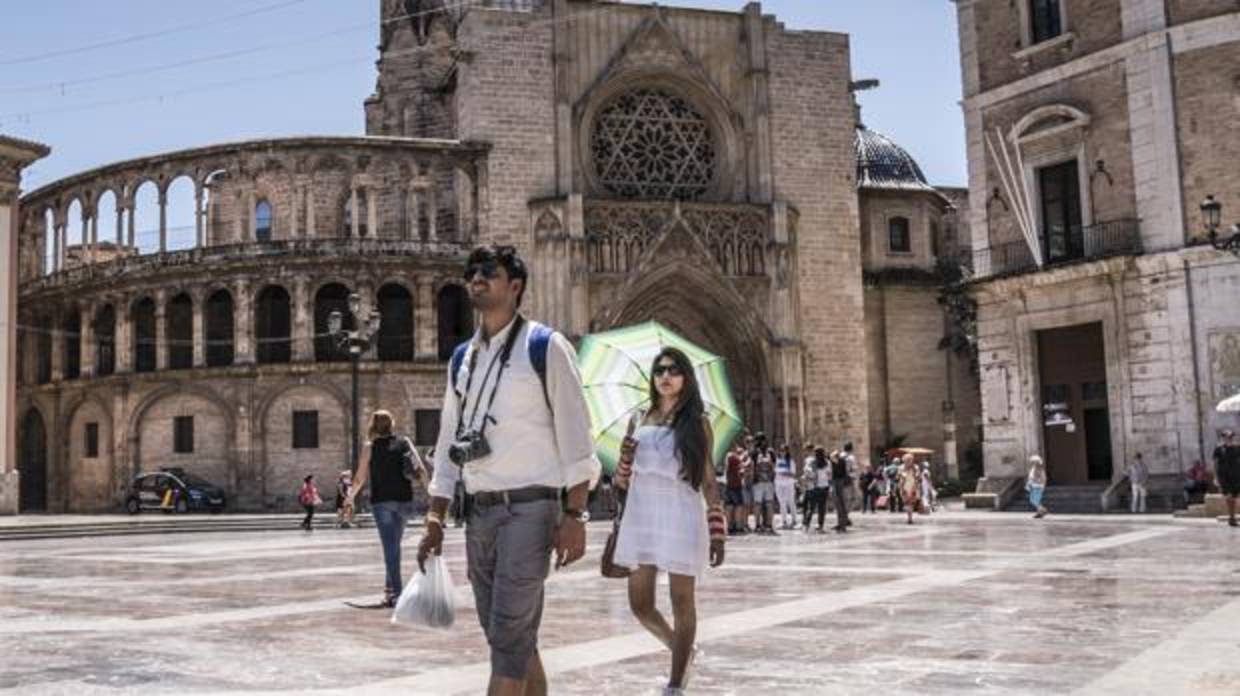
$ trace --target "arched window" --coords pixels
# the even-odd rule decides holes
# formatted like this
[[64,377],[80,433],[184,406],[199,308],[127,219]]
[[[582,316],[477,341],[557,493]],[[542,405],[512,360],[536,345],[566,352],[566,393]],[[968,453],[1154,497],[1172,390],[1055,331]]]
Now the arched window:
[[271,204],[265,199],[260,199],[256,205],[255,211],[256,241],[261,242],[270,242],[272,237],[273,213]]
[[153,299],[148,297],[141,300],[134,305],[131,314],[131,322],[133,329],[133,370],[139,373],[155,371],[157,366],[157,352],[156,305]]
[[342,329],[347,330],[354,330],[354,318],[349,310],[348,300],[351,290],[340,284],[332,283],[322,287],[315,295],[315,359],[319,362],[333,362],[349,360],[348,349],[340,347],[337,341],[328,332],[328,321],[332,311],[339,311],[342,317]]
[[599,110],[591,135],[591,152],[599,182],[608,192],[624,198],[694,199],[706,194],[715,178],[718,161],[715,140],[710,123],[687,99],[656,88],[641,88],[615,96]]
[[193,331],[193,302],[187,293],[181,293],[168,302],[166,309],[166,340],[168,347],[168,368],[173,369],[188,369],[193,367],[194,338]]
[[413,298],[406,289],[398,285],[390,284],[381,288],[378,293],[378,303],[381,320],[378,341],[378,358],[382,361],[412,361],[414,357],[414,341]]
[[103,307],[96,315],[93,327],[96,353],[96,375],[101,377],[114,374],[116,361],[115,331],[116,327],[116,312],[111,304]]
[[906,253],[911,251],[910,228],[908,217],[894,217],[889,219],[888,223],[889,241],[889,251],[896,253]]
[[268,286],[259,294],[256,304],[255,319],[256,359],[259,364],[289,363],[291,359],[291,327],[290,296],[284,288],[277,286]]
[[440,290],[437,300],[438,332],[438,356],[441,361],[449,360],[455,347],[470,338],[474,332],[474,317],[470,301],[464,288],[456,285],[449,285]]
[[226,290],[221,289],[214,293],[207,299],[205,309],[206,359],[207,367],[216,367],[233,365],[234,357],[234,313],[232,295]]
[[80,312],[75,308],[70,308],[64,321],[62,334],[64,363],[63,370],[65,379],[76,379],[80,377],[81,357],[81,321]]

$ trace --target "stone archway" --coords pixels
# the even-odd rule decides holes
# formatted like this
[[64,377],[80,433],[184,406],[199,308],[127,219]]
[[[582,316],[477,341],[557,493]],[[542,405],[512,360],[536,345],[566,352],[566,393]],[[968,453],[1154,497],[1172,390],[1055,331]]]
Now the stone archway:
[[603,313],[595,319],[595,330],[599,331],[655,320],[704,348],[725,358],[729,375],[745,425],[752,430],[771,430],[775,424],[774,400],[770,397],[772,385],[769,349],[769,332],[754,309],[741,300],[723,278],[711,273],[709,267],[680,260],[667,263],[640,274],[641,280],[623,291],[618,311]]
[[20,472],[19,497],[19,513],[47,511],[47,485],[48,453],[47,432],[44,420],[38,409],[31,407],[21,421],[18,468]]

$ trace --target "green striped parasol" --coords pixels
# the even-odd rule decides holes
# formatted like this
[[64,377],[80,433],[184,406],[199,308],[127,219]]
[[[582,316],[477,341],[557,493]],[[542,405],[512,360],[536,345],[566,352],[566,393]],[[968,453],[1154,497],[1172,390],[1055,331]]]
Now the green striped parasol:
[[724,359],[705,350],[655,321],[584,337],[579,353],[579,363],[591,420],[591,431],[599,458],[608,472],[615,471],[621,442],[631,416],[639,410],[649,408],[649,371],[655,358],[664,347],[675,347],[684,352],[692,362],[703,400],[714,434],[712,465],[722,460],[732,440],[741,429],[741,421],[727,374]]

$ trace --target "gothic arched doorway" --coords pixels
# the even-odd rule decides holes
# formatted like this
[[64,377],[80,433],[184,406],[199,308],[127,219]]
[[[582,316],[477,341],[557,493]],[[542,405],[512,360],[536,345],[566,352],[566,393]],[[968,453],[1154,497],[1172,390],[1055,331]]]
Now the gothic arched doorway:
[[594,329],[598,331],[650,321],[657,321],[705,349],[723,357],[745,427],[754,431],[765,430],[774,434],[775,418],[771,374],[768,368],[767,330],[753,310],[734,297],[731,290],[701,270],[672,264],[645,274],[641,282],[623,293],[626,299],[617,313],[606,313],[597,320]]
[[30,408],[22,421],[20,430],[19,459],[20,482],[19,489],[19,512],[42,512],[47,510],[47,441],[45,424],[41,415],[36,408]]

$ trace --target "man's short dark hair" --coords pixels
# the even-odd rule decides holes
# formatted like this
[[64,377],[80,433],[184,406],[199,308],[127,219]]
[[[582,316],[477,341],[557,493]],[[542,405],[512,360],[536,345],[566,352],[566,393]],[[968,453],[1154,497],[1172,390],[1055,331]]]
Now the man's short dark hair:
[[466,267],[467,271],[474,266],[489,263],[494,263],[504,268],[510,280],[522,280],[522,288],[517,297],[516,306],[520,308],[524,293],[528,287],[528,270],[525,263],[519,255],[515,247],[506,245],[477,246],[471,253],[467,261]]
[[846,442],[843,447],[844,451],[847,452],[852,452],[853,450],[853,444],[850,440],[850,442]]

